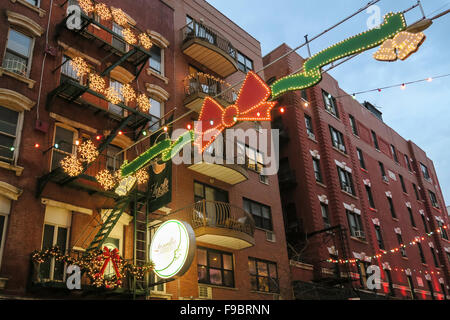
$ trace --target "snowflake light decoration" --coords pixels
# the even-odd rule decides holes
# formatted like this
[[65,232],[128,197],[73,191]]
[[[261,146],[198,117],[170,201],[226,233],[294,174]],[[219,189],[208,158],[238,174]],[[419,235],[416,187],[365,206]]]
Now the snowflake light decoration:
[[84,142],[78,147],[78,151],[80,156],[82,160],[88,163],[90,163],[96,160],[99,154],[99,152],[91,140],[88,140]]
[[95,8],[91,0],[79,0],[79,5],[86,14],[88,14],[92,12],[94,12]]
[[103,20],[108,21],[106,20],[111,20],[112,17],[111,12],[109,8],[106,4],[102,3],[98,3],[96,4],[95,5],[95,11],[98,16]]
[[137,39],[135,35],[131,29],[130,28],[126,28],[124,29],[123,29],[122,33],[125,40],[128,44],[133,45],[137,43]]
[[76,154],[72,154],[74,155],[69,155],[59,162],[65,173],[66,173],[70,176],[73,177],[77,176],[82,173],[83,169],[81,162],[78,160]]
[[95,176],[96,179],[103,188],[107,191],[113,189],[116,184],[116,181],[114,177],[109,170],[105,169],[101,171]]
[[149,50],[152,46],[153,44],[149,36],[145,33],[140,33],[138,37],[139,37],[139,41],[143,48],[147,50]]
[[77,76],[80,77],[84,76],[85,74],[89,73],[90,70],[88,65],[85,60],[81,57],[77,57],[71,60],[70,61],[70,65],[74,68],[77,73]]
[[122,100],[118,92],[112,87],[108,87],[105,91],[105,93],[107,100],[111,102],[113,104],[119,104]]
[[103,93],[105,89],[106,85],[106,83],[104,79],[99,75],[95,73],[91,73],[90,75],[89,73],[89,87],[93,90],[100,93]]
[[126,84],[122,86],[121,91],[123,97],[126,103],[134,100],[136,99],[136,94],[134,90],[130,84]]
[[126,13],[119,8],[111,8],[111,12],[114,20],[118,25],[122,26],[126,26],[128,22],[128,19]]
[[145,169],[139,169],[141,170],[137,171],[135,175],[137,179],[137,183],[140,185],[145,184],[149,181],[149,174],[147,170]]
[[140,94],[137,99],[137,103],[140,110],[145,113],[149,112],[151,106],[149,98],[144,94]]

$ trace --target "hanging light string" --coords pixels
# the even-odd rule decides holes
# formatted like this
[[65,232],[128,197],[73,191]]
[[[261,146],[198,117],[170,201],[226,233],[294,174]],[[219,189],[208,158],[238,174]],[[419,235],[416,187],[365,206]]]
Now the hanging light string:
[[[401,251],[401,249],[405,249],[408,246],[413,246],[417,243],[425,241],[425,236],[417,236],[407,244],[402,244],[397,247],[387,250],[380,250],[383,252],[372,256],[367,257],[373,259],[379,259],[384,255],[397,253]],[[354,264],[359,259],[328,259],[327,262],[338,264]],[[434,234],[439,234],[442,232],[440,228],[437,228],[437,229],[426,234],[429,238],[430,237]],[[445,225],[441,227],[446,230],[449,228]]]
[[352,93],[353,94],[348,94],[337,96],[334,98],[339,98],[351,96],[354,97],[357,95],[359,95],[372,92],[380,92],[387,89],[396,88],[406,89],[406,86],[412,84],[424,82],[432,82],[433,80],[442,78],[450,76],[450,72],[449,74],[445,74],[426,78],[407,82],[404,82],[392,85],[381,87],[376,88]]

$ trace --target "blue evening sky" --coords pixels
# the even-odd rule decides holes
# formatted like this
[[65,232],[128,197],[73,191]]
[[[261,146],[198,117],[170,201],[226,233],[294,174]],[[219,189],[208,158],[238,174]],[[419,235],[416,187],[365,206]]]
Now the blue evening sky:
[[[434,162],[446,204],[450,204],[450,77],[409,85],[405,90],[395,88],[379,92],[358,95],[357,99],[361,102],[367,100],[378,106],[383,113],[384,121],[406,139],[411,140],[421,147]],[[262,43],[263,56],[284,42],[293,48],[302,43],[306,33],[311,38],[366,5],[369,0],[323,0],[319,1],[291,0],[206,0]],[[449,51],[450,13],[434,21],[433,25],[425,31],[427,39],[418,52],[405,61],[390,63],[377,62],[372,57],[374,49],[364,53],[329,72],[347,93],[351,93],[450,73]],[[369,14],[364,12],[311,43],[311,50],[313,54],[337,42],[366,30]],[[398,12],[408,8],[415,4],[415,0],[382,0],[376,4],[380,7],[382,16],[389,12]],[[426,15],[431,17],[442,11],[450,9],[450,0],[421,0]],[[405,15],[408,25],[422,17],[420,9],[416,8]],[[307,51],[305,46],[297,52],[307,58]]]

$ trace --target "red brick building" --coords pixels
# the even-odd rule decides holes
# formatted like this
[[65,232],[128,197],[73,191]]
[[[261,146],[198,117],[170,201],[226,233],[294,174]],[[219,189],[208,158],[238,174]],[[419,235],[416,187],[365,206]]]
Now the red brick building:
[[[0,295],[71,298],[80,295],[64,294],[66,266],[53,259],[39,266],[31,261],[31,252],[56,245],[74,255],[82,255],[87,251],[107,245],[118,249],[122,257],[138,265],[147,263],[151,228],[170,217],[184,219],[191,223],[196,202],[204,205],[202,214],[232,212],[253,226],[249,231],[231,224],[205,224],[194,228],[198,247],[194,261],[186,274],[177,280],[163,283],[152,274],[141,283],[128,278],[122,290],[115,290],[119,298],[132,297],[155,299],[292,299],[292,291],[277,176],[262,177],[260,154],[241,141],[248,155],[246,165],[209,165],[204,163],[172,165],[172,202],[157,212],[148,212],[146,198],[131,199],[119,211],[117,194],[103,190],[94,177],[102,169],[114,171],[126,160],[130,161],[149,147],[149,136],[167,124],[171,129],[184,128],[197,118],[202,99],[208,95],[215,96],[230,84],[241,81],[249,70],[259,69],[263,66],[260,43],[203,0],[172,1],[168,0],[104,1],[107,6],[121,8],[126,14],[126,27],[136,33],[145,32],[154,44],[149,50],[125,41],[124,27],[108,18],[106,12],[81,16],[81,30],[71,28],[66,12],[68,6],[78,1],[17,0],[3,2],[1,6],[0,32],[0,110],[1,114],[0,145]],[[134,102],[113,104],[92,89],[86,75],[80,77],[69,62],[80,56],[88,63],[91,72],[99,74],[107,85],[120,91],[126,83],[150,98],[150,112],[141,111]],[[75,153],[84,140],[92,140],[100,152],[100,157],[75,178],[68,177],[60,167],[60,160]],[[236,97],[231,90],[217,98],[223,104],[231,104]],[[102,292],[89,293],[89,282],[83,280],[86,298],[102,298]],[[195,111],[172,125],[170,119],[177,119],[190,110]],[[253,128],[255,123],[243,123],[240,128]],[[270,128],[270,123],[262,123],[260,128]],[[140,211],[134,203],[144,203]]]
[[[374,293],[366,288],[368,265],[377,265],[381,268],[382,288],[376,291],[378,297],[384,296],[405,299],[444,299],[444,294],[449,298],[450,248],[447,211],[432,160],[413,142],[404,139],[383,122],[381,112],[368,102],[362,105],[338,87],[338,82],[325,72],[321,83],[309,90],[287,93],[279,99],[280,105],[286,106],[286,112],[273,120],[273,128],[280,128],[280,162],[279,179],[294,290],[296,298],[352,298],[351,288],[358,288],[361,296]],[[266,81],[270,83],[301,68],[304,59],[294,52],[265,70]],[[283,44],[263,58],[265,66],[292,49]],[[331,263],[330,258],[344,263]],[[380,259],[369,258],[380,254]],[[341,284],[343,289],[334,289]]]

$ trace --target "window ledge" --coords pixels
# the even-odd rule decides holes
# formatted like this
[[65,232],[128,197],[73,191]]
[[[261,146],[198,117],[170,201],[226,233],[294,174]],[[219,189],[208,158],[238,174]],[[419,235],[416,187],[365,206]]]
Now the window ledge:
[[352,132],[353,136],[358,139],[361,139],[360,136]]
[[156,77],[157,78],[161,80],[166,84],[170,83],[169,82],[169,78],[166,77],[162,75],[157,73],[158,72],[155,72],[149,68],[147,68],[147,75]]
[[363,168],[360,168],[360,170],[366,173],[368,173],[368,170]]
[[22,167],[13,165],[6,162],[0,161],[0,168],[2,168],[13,171],[15,172],[16,176],[21,176],[23,172],[24,168]]
[[399,222],[399,219],[394,217],[392,217],[393,220],[397,222]]
[[349,157],[347,153],[344,152],[333,146],[332,148],[336,151],[348,158]]
[[339,121],[342,122],[340,118],[339,117],[335,115],[330,111],[326,108],[325,107],[325,111],[334,118]]
[[316,184],[324,188],[326,188],[328,187],[324,184],[320,182],[316,181]]
[[24,76],[19,75],[15,73],[3,68],[4,67],[0,67],[0,77],[4,75],[6,75],[16,79],[27,84],[29,89],[33,89],[36,82],[36,81]]
[[369,207],[369,210],[376,213],[379,211],[375,208]]
[[318,143],[316,139],[314,139],[308,135],[308,139],[316,143]]
[[419,230],[418,228],[413,226],[412,229],[416,231],[420,231]]
[[39,14],[39,17],[43,18],[46,14],[46,11],[41,8],[38,7],[31,4],[24,0],[11,0],[12,3],[18,3],[25,6],[26,7]]
[[410,260],[406,257],[402,256],[401,258],[408,261]]
[[355,199],[356,200],[360,199],[356,196],[343,190],[341,190],[341,192]]
[[350,236],[351,239],[359,242],[364,244],[368,244],[369,243],[365,240],[363,240],[353,236]]
[[210,284],[204,283],[199,282],[198,284],[199,286],[212,287],[210,288],[224,289],[228,290],[239,291],[239,289],[234,287],[221,286],[217,285]]

